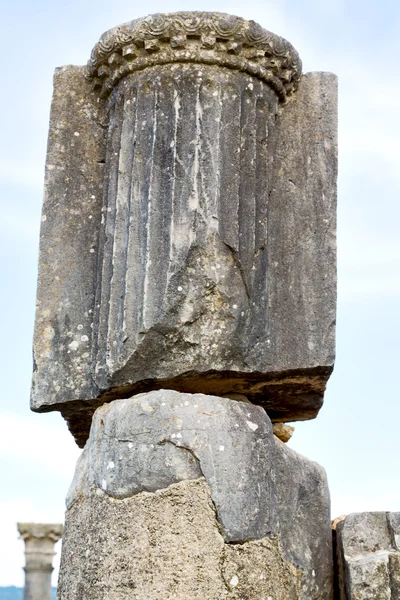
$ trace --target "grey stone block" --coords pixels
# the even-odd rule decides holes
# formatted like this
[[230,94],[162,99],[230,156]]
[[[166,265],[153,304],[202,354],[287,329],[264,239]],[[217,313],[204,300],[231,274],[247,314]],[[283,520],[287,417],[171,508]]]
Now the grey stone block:
[[294,451],[281,441],[275,438],[276,449],[273,473],[274,472],[277,513],[277,526],[283,555],[292,564],[301,569],[305,576],[302,581],[300,598],[306,600],[310,598],[331,598],[333,585],[333,560],[330,509],[330,496],[325,470],[319,465]]
[[[322,403],[326,382],[333,368],[335,307],[336,79],[332,74],[314,73],[301,77],[301,62],[290,44],[250,22],[220,14],[186,13],[139,20],[107,33],[94,51],[88,72],[82,67],[64,67],[56,72],[49,136],[34,347],[35,362],[31,406],[36,411],[60,410],[81,447],[88,437],[93,411],[104,402],[159,388],[219,395],[239,392],[265,408],[275,422],[314,418]],[[190,21],[188,38],[172,34],[178,23],[184,33]],[[211,27],[219,32],[213,37],[203,33]]]
[[54,90],[51,109],[40,242],[38,286],[34,344],[34,369],[32,385],[32,409],[52,409],[51,403],[62,403],[63,399],[76,400],[88,396],[93,397],[90,356],[93,342],[93,321],[95,285],[93,275],[97,268],[98,234],[102,217],[101,213],[105,150],[104,144],[105,116],[83,67],[68,66],[57,69],[54,76]]
[[198,394],[182,394],[168,389],[135,396],[131,399],[121,400],[101,406],[95,413],[89,439],[78,466],[74,484],[69,494],[69,505],[83,491],[94,484],[114,498],[126,498],[143,491],[154,492],[180,481],[205,477],[210,487],[224,538],[236,542],[263,537],[275,530],[275,506],[272,485],[271,469],[273,465],[274,445],[271,422],[261,407],[226,399]]
[[369,513],[357,513],[349,515],[337,525],[336,534],[336,552],[339,586],[339,600],[392,600],[400,598],[400,553],[398,549],[395,532],[398,531],[399,513],[373,512]]
[[[209,487],[219,529],[226,543],[236,542],[234,556],[237,571],[244,568],[248,573],[238,589],[230,588],[235,599],[255,588],[254,579],[266,573],[259,571],[263,556],[268,557],[272,550],[269,544],[278,544],[283,574],[288,564],[292,573],[298,573],[288,588],[297,590],[297,600],[331,600],[333,591],[333,568],[329,494],[325,472],[320,466],[296,453],[274,436],[269,418],[261,407],[229,399],[196,394],[184,394],[169,390],[160,390],[105,404],[94,415],[90,437],[78,462],[75,477],[67,498],[67,513],[80,520],[78,505],[92,503],[97,494],[108,496],[115,505],[144,493],[156,494],[184,481],[194,481],[203,477]],[[247,546],[240,551],[241,545],[255,539],[260,540],[260,546]],[[226,576],[229,580],[235,575],[229,570]],[[178,512],[174,517],[179,522]],[[254,571],[249,567],[254,562]]]

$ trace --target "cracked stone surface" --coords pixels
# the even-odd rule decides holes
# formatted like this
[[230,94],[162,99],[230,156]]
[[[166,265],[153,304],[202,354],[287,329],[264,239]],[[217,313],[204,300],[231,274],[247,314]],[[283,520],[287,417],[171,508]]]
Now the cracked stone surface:
[[[82,600],[91,598],[92,568],[98,571],[106,564],[105,572],[112,578],[116,598],[124,597],[124,584],[118,593],[119,561],[109,559],[110,545],[118,557],[127,538],[147,553],[149,546],[157,546],[157,558],[149,558],[147,574],[152,572],[153,592],[139,592],[133,598],[173,597],[171,589],[181,598],[217,598],[229,591],[228,598],[261,598],[277,588],[273,599],[332,600],[333,586],[332,544],[329,494],[325,472],[320,466],[296,453],[273,435],[271,422],[262,407],[230,399],[160,390],[103,405],[95,412],[90,437],[80,458],[67,500],[67,525],[63,549],[63,574],[65,590],[77,589],[69,571],[78,559],[70,553],[84,553],[89,544],[91,558],[98,554],[97,546],[105,541],[108,518],[111,530],[125,531],[125,535],[113,533],[114,539],[106,542],[106,550],[101,550],[92,567],[87,564],[81,572]],[[143,560],[136,549],[129,562],[122,562],[138,586],[144,585]],[[175,588],[169,588],[170,552],[177,552],[170,545],[170,536],[181,552],[175,555]],[[186,568],[199,574],[197,597],[187,582]],[[99,598],[113,598],[108,593],[110,581],[102,581],[103,575],[98,575]],[[209,559],[216,589],[209,592],[211,583],[203,583]],[[187,527],[193,533],[197,521],[205,526],[194,538],[186,539]],[[169,505],[174,494],[184,495],[186,500],[173,501],[173,513]],[[161,513],[155,518],[152,506],[157,506]]]
[[338,599],[343,600],[400,600],[400,513],[381,512],[352,513],[336,525],[336,558],[338,573]]
[[88,486],[94,484],[114,498],[128,497],[143,491],[155,491],[180,481],[204,476],[211,488],[213,501],[216,507],[224,537],[229,541],[240,541],[264,537],[275,529],[275,509],[271,471],[273,463],[274,445],[271,422],[261,407],[237,401],[199,394],[182,394],[168,389],[138,395],[130,399],[118,400],[99,408],[94,415],[90,437],[76,474],[76,480],[69,494],[68,504],[72,503],[83,485]]
[[62,67],[56,71],[50,125],[41,234],[31,407],[36,411],[61,410],[80,447],[87,441],[93,411],[104,402],[159,388],[219,395],[239,392],[265,408],[275,422],[315,418],[322,403],[326,382],[333,368],[336,294],[335,252],[336,152],[336,77],[328,73],[305,74],[287,104],[280,106],[277,92],[264,81],[248,73],[209,64],[176,63],[150,66],[120,79],[106,102],[97,95],[83,67]]

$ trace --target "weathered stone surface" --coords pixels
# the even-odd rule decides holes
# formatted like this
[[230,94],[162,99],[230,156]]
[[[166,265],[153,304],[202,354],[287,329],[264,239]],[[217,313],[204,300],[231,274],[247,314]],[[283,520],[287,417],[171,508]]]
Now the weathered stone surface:
[[61,538],[63,531],[63,524],[18,523],[17,525],[20,536],[25,541],[25,552],[26,564],[24,568],[25,574],[24,600],[51,600],[52,595],[51,582],[51,574],[53,570],[52,562],[54,555],[54,544]]
[[301,72],[302,65],[297,52],[290,43],[276,35],[260,27],[257,23],[224,13],[195,11],[151,15],[145,18],[140,18],[111,29],[103,34],[91,53],[88,69],[92,77],[97,78],[97,84],[102,87],[102,95],[107,95],[124,76],[157,64],[186,63],[212,64],[235,70],[239,70],[255,76],[268,84],[278,95],[282,101],[296,89]]
[[180,481],[205,477],[210,487],[224,538],[228,541],[241,541],[261,538],[275,530],[275,509],[271,471],[274,461],[274,444],[271,422],[261,407],[245,403],[199,394],[182,394],[168,389],[139,395],[130,399],[114,401],[99,408],[94,415],[90,436],[77,470],[76,480],[68,495],[71,504],[81,490],[94,484],[114,498],[130,497],[142,491],[153,492]]
[[[262,408],[247,403],[197,394],[182,394],[167,389],[112,402],[97,409],[93,419],[91,434],[77,466],[75,477],[67,499],[67,531],[64,537],[65,555],[65,591],[71,584],[69,551],[80,553],[87,549],[87,539],[79,539],[88,513],[95,515],[86,524],[95,556],[98,542],[96,528],[107,529],[107,519],[111,519],[111,530],[115,520],[134,536],[139,525],[131,525],[129,513],[134,510],[136,519],[147,519],[145,507],[169,497],[169,490],[186,490],[188,482],[205,487],[213,507],[212,528],[219,531],[224,550],[201,538],[202,552],[210,552],[214,557],[206,560],[220,565],[220,574],[231,598],[266,597],[276,588],[273,598],[295,598],[299,600],[332,600],[333,572],[329,493],[323,469],[290,449],[273,435],[270,421]],[[186,541],[186,501],[180,515],[178,506],[172,516],[168,508],[162,511],[164,526],[179,536],[190,557],[200,556],[194,541]],[[177,597],[192,598],[192,588],[187,588],[176,557],[177,574],[176,589]],[[151,543],[168,551],[170,533],[153,523],[159,539]],[[159,557],[149,568],[149,572],[167,570],[165,581],[169,580],[169,562]],[[97,561],[93,567],[87,566],[81,581],[86,582],[91,579],[90,569],[104,571]],[[128,569],[126,562],[122,562],[131,574],[141,569],[135,554]],[[206,586],[198,590],[199,597],[218,598],[218,592],[214,597]],[[120,554],[121,539],[115,533],[112,552]],[[99,501],[109,512],[99,517]],[[99,583],[106,594],[108,582]],[[198,572],[193,558],[189,558],[193,569]],[[111,552],[108,545],[104,550],[105,556]],[[165,586],[164,595],[173,594]],[[145,549],[141,538],[136,543]],[[200,488],[191,487],[193,495]],[[92,596],[83,594],[83,600]],[[111,579],[117,578],[117,570]]]
[[297,453],[275,437],[276,447],[274,469],[277,516],[277,526],[283,555],[289,562],[302,570],[305,575],[301,583],[301,593],[299,597],[305,600],[309,598],[327,599],[332,597],[333,579],[332,537],[330,511],[330,495],[325,471],[321,466]]
[[340,600],[400,600],[400,562],[399,533],[400,513],[370,512],[372,513],[357,513],[349,515],[336,526],[336,558],[337,562],[339,595]]
[[55,73],[46,164],[45,187],[42,215],[37,302],[34,344],[34,369],[32,387],[32,408],[46,408],[47,399],[52,398],[55,403],[62,402],[62,397],[74,399],[92,396],[90,349],[93,343],[92,332],[95,286],[92,274],[97,270],[98,234],[100,229],[105,150],[103,143],[105,117],[82,67],[67,66],[57,69]]
[[273,432],[276,437],[280,440],[285,443],[289,441],[290,440],[292,436],[295,428],[284,423],[281,423],[277,422],[279,423],[274,423],[273,428]]
[[305,576],[303,572],[285,559],[281,550],[279,536],[238,545],[231,545],[225,544],[224,551],[224,560],[222,566],[223,577],[229,591],[227,597],[233,600],[268,598],[290,600],[309,599],[319,597],[311,595],[303,595],[301,589]]
[[[335,277],[336,83],[333,74],[313,73],[300,78],[300,61],[291,45],[252,23],[226,15],[184,14],[136,21],[106,34],[94,51],[90,65],[91,75],[102,78],[102,90],[93,91],[82,67],[65,67],[56,74],[50,127],[34,349],[35,368],[31,407],[36,411],[61,410],[80,446],[86,443],[93,411],[103,402],[161,388],[218,395],[238,393],[265,407],[273,421],[315,418],[334,361]],[[285,105],[279,104],[288,94],[291,100]],[[173,33],[180,22],[181,34]]]
[[[301,572],[285,560],[279,549],[279,540],[275,538],[235,545],[226,544],[220,534],[211,496],[211,491],[204,479],[177,483],[154,493],[142,492],[132,497],[119,500],[112,498],[98,488],[92,488],[85,496],[81,495],[67,512],[57,600],[162,600],[166,599],[187,600],[216,600],[271,597],[275,600],[297,600],[301,597],[298,592],[302,576]],[[313,598],[304,596],[304,600]]]

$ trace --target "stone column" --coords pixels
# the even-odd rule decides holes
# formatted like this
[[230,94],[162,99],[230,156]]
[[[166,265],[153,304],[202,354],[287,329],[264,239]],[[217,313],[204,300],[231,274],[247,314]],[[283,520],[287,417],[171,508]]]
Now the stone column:
[[335,250],[336,136],[336,78],[330,73],[310,73],[301,77],[301,61],[290,43],[252,22],[218,13],[178,13],[141,18],[106,32],[94,48],[88,67],[64,67],[56,71],[50,127],[42,223],[37,308],[34,348],[35,360],[31,407],[37,411],[61,410],[80,447],[87,441],[93,411],[104,402],[141,392],[167,388],[182,392],[224,395],[238,392],[265,408],[274,422],[315,418],[321,405],[326,382],[333,368],[336,293]]
[[62,67],[55,72],[42,221],[31,408],[36,411],[60,410],[83,451],[68,496],[58,600],[230,600],[264,598],[278,600],[332,600],[333,571],[329,495],[325,473],[318,465],[296,454],[274,436],[272,423],[314,418],[321,406],[326,383],[333,368],[336,293],[335,248],[336,158],[336,77],[328,73],[301,74],[301,61],[290,43],[253,22],[223,14],[194,12],[159,15],[138,19],[106,32],[94,48],[87,67]]
[[25,552],[26,564],[24,568],[25,572],[24,600],[51,600],[51,574],[53,570],[52,562],[54,555],[54,544],[62,537],[63,529],[63,525],[57,524],[18,523],[18,530],[25,543]]

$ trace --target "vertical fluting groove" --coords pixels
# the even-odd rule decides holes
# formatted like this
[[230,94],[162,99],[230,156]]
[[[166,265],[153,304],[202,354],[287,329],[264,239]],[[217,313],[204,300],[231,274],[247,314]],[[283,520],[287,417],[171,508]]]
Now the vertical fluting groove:
[[[194,182],[196,178],[195,170],[196,136],[196,126],[197,118],[196,113],[197,91],[196,77],[192,74],[183,76],[179,82],[175,82],[176,88],[176,96],[174,100],[175,125],[174,140],[174,174],[172,226],[170,240],[171,247],[170,254],[170,262],[168,266],[170,285],[173,285],[174,277],[186,262],[188,254],[195,238],[194,222],[196,218],[197,199],[195,199]],[[176,289],[172,289],[167,293],[173,304],[176,295]]]
[[[210,115],[211,116],[210,129],[213,129],[212,124],[213,120],[215,120],[214,128],[215,136],[213,139],[208,137],[212,168],[211,173],[212,173],[211,188],[212,192],[210,206],[211,211],[210,218],[208,220],[211,225],[211,231],[219,231],[219,214],[218,207],[220,195],[220,169],[221,149],[220,144],[221,122],[221,85],[220,80],[216,80],[216,89],[212,96],[213,102],[213,109]],[[219,270],[216,270],[216,274],[218,274]]]
[[147,326],[152,326],[160,320],[165,312],[165,296],[167,280],[170,240],[169,236],[172,205],[173,173],[173,163],[174,155],[171,143],[174,133],[173,100],[173,78],[166,78],[158,91],[156,119],[157,117],[156,136],[153,153],[153,169],[151,181],[151,198],[152,208],[150,216],[150,241],[154,240],[150,244],[148,275],[149,290],[151,302],[150,320]]
[[215,194],[215,205],[213,211],[214,212],[213,219],[215,219],[215,228],[219,233],[219,210],[218,210],[221,194],[221,127],[222,105],[222,88],[221,83],[219,80],[217,83],[217,88],[218,94],[217,98],[218,102],[217,107],[218,121],[216,129],[217,133],[216,140],[217,138],[216,149],[216,171]]
[[205,228],[209,233],[217,230],[218,216],[217,203],[219,191],[219,125],[220,115],[219,82],[208,78],[201,84],[200,97],[202,108],[201,131],[200,145],[201,149],[200,162],[201,188],[201,205]]
[[174,85],[173,92],[173,104],[174,126],[172,153],[173,157],[172,166],[172,179],[171,202],[171,211],[169,235],[169,253],[167,269],[167,280],[166,285],[168,286],[171,276],[171,271],[174,260],[174,249],[173,244],[175,225],[175,203],[176,205],[175,197],[175,193],[177,173],[177,133],[179,120],[180,104],[180,99],[179,92]]
[[101,362],[109,365],[109,357],[110,351],[109,338],[110,296],[113,279],[113,266],[112,259],[114,250],[115,238],[116,206],[116,201],[118,182],[118,165],[119,153],[121,142],[123,113],[120,109],[124,102],[124,94],[120,92],[116,95],[115,102],[114,120],[110,123],[111,130],[110,151],[107,158],[106,167],[108,174],[108,181],[107,196],[104,203],[105,209],[105,215],[104,232],[105,230],[102,276],[101,274],[102,281],[105,285],[101,284],[101,294],[99,312],[99,322],[98,331],[99,339],[106,341],[102,349],[103,356]]
[[243,119],[242,96],[242,85],[238,84],[239,108],[239,120],[238,153],[238,195],[238,199],[236,216],[237,228],[237,241],[236,239],[237,254],[240,268],[242,269],[240,262],[240,220],[241,200],[242,178],[241,174],[242,152],[242,123]]
[[118,160],[118,174],[115,217],[114,241],[112,258],[113,276],[110,287],[109,337],[110,347],[110,359],[116,364],[121,357],[122,350],[121,346],[123,335],[124,305],[126,275],[127,247],[129,236],[130,201],[132,180],[131,174],[134,152],[133,139],[135,127],[135,110],[131,109],[132,89],[124,93],[123,116],[121,131],[121,139]]
[[126,356],[140,343],[140,335],[143,331],[144,271],[146,263],[147,231],[143,224],[147,222],[148,216],[148,205],[151,163],[152,159],[151,150],[153,143],[153,115],[154,86],[139,82],[135,84],[137,88],[137,94],[135,152],[132,171],[130,233],[127,260],[126,290],[125,303],[125,317],[127,328],[124,346]]
[[266,225],[266,212],[269,183],[268,155],[269,137],[269,125],[268,121],[270,108],[264,95],[259,94],[256,103],[256,146],[255,187],[256,203],[255,226],[255,253],[266,247],[266,234],[267,230]]
[[254,249],[255,217],[255,136],[254,127],[255,129],[255,102],[254,83],[249,83],[242,93],[241,130],[241,150],[240,173],[240,194],[239,217],[239,251],[240,261],[243,271],[246,275],[247,286],[249,289],[249,277],[253,264]]
[[257,301],[251,305],[252,317],[251,322],[257,324],[251,333],[252,337],[252,343],[255,347],[261,337],[265,338],[266,321],[265,316],[268,308],[267,283],[266,279],[267,265],[266,237],[267,233],[267,212],[269,181],[269,167],[268,162],[269,132],[270,98],[261,87],[255,106],[256,113],[255,124],[256,128],[255,183],[256,208],[255,217],[255,239],[253,265],[250,275],[250,285],[253,296]]
[[148,298],[149,294],[149,271],[150,249],[151,217],[151,213],[153,209],[152,186],[153,182],[154,160],[154,152],[157,130],[157,110],[158,92],[153,83],[154,95],[154,102],[152,139],[151,156],[149,177],[148,204],[147,218],[145,226],[146,232],[146,243],[145,262],[144,269],[145,273],[144,284],[143,307],[143,324],[146,330],[147,328],[148,313],[152,305],[152,298]]
[[108,293],[106,324],[107,354],[107,363],[114,367],[113,358],[113,341],[113,332],[110,326],[114,307],[112,301],[114,283],[116,282],[115,271],[115,255],[118,245],[118,238],[116,229],[118,222],[118,191],[120,179],[119,176],[120,172],[119,169],[123,129],[124,117],[125,93],[121,92],[117,107],[120,118],[118,122],[118,128],[116,137],[118,141],[114,149],[114,155],[112,158],[113,167],[112,171],[113,183],[112,195],[108,195],[112,202],[108,208],[110,219],[110,239],[112,240],[110,243],[111,248],[110,257],[110,273]]
[[[104,177],[102,205],[102,213],[101,224],[98,243],[97,254],[97,270],[98,276],[96,284],[95,307],[94,305],[93,324],[92,362],[95,366],[98,359],[98,354],[100,346],[100,308],[102,305],[102,299],[104,294],[103,283],[103,273],[105,257],[105,250],[106,235],[105,226],[107,213],[107,209],[109,186],[109,177]],[[114,102],[110,107],[106,146],[105,167],[109,165],[112,153],[112,141],[113,125],[115,118],[116,107]]]
[[132,154],[132,159],[130,173],[129,197],[128,201],[129,209],[126,225],[127,230],[126,239],[125,268],[124,290],[123,297],[123,304],[122,309],[123,313],[122,322],[122,343],[127,342],[127,325],[126,321],[127,315],[127,304],[126,304],[128,284],[129,272],[128,265],[129,249],[131,241],[131,234],[132,226],[131,228],[132,210],[131,211],[133,195],[132,193],[133,181],[133,168],[136,149],[137,126],[138,122],[138,85],[134,84],[132,87],[132,101],[134,104],[134,116],[133,123],[132,146],[131,150]]
[[202,109],[200,100],[201,80],[199,80],[197,88],[195,113],[196,115],[196,137],[194,161],[193,188],[193,201],[191,204],[191,208],[195,213],[195,224],[198,219],[197,215],[200,207],[199,189],[200,169],[200,146],[201,138],[200,134],[201,130],[201,117]]
[[219,229],[222,240],[226,243],[237,256],[238,250],[238,243],[239,227],[238,223],[240,170],[239,166],[240,150],[240,92],[237,85],[230,84],[223,87],[220,126],[220,146],[222,150],[221,154],[220,175],[219,222]]

